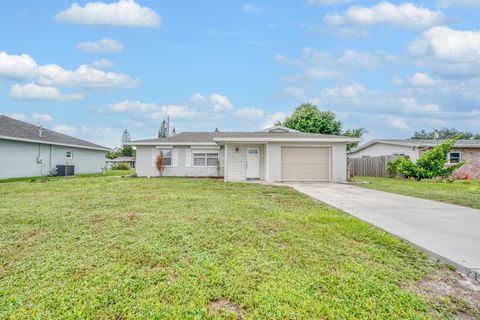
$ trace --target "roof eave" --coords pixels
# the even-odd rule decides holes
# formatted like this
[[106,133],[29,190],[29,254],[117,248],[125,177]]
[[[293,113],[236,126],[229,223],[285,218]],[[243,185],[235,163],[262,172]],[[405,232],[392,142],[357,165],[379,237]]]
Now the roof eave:
[[140,141],[133,141],[125,143],[126,145],[135,146],[157,146],[161,145],[170,146],[176,145],[181,146],[187,146],[191,145],[200,146],[214,146],[218,145],[214,142],[175,142],[161,141],[163,142],[155,141],[148,141],[144,142]]
[[319,142],[336,143],[334,142],[343,143],[352,143],[359,142],[362,140],[358,138],[267,138],[263,137],[255,138],[232,138],[219,137],[212,139],[216,142]]
[[43,144],[52,145],[65,146],[78,148],[94,150],[104,151],[107,152],[112,150],[108,148],[96,147],[91,147],[72,144],[61,143],[55,142],[46,141],[31,139],[7,136],[1,136],[0,134],[0,139],[16,141],[26,142]]

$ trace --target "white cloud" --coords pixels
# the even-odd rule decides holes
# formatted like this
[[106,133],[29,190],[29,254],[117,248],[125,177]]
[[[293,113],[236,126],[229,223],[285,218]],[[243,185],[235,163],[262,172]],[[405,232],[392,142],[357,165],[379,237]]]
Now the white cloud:
[[264,12],[262,11],[264,10],[260,7],[252,4],[244,4],[246,5],[242,6],[242,11],[249,14],[256,14]]
[[381,51],[368,52],[353,50],[345,50],[338,58],[326,52],[317,50],[307,47],[305,47],[300,58],[292,59],[279,54],[275,55],[273,58],[274,61],[281,64],[291,64],[303,69],[303,73],[286,79],[291,81],[306,80],[314,80],[335,79],[344,77],[356,70],[363,69],[373,70],[379,68],[382,64],[397,61],[396,57],[385,53]]
[[277,112],[272,114],[267,114],[267,117],[262,127],[263,128],[267,128],[273,126],[278,122],[282,122],[286,119],[287,115],[285,113],[281,112]]
[[307,0],[306,3],[308,5],[331,5],[343,3],[348,3],[353,1],[355,0]]
[[34,83],[31,83],[23,85],[16,84],[12,86],[10,92],[10,96],[16,99],[25,100],[49,100],[58,101],[79,100],[83,99],[83,95],[77,93],[69,94],[62,94],[60,90],[56,87],[44,86],[40,86]]
[[114,112],[139,111],[137,112],[150,112],[157,111],[158,109],[158,104],[152,103],[145,103],[138,101],[131,101],[125,100],[127,101],[124,101],[109,105],[107,108],[107,110]]
[[168,116],[176,118],[191,118],[196,116],[200,113],[194,110],[190,110],[188,106],[182,105],[162,105],[155,103],[146,103],[138,101],[127,101],[120,102],[113,104],[109,105],[106,110],[117,113],[131,111],[142,113],[148,113],[149,117],[159,118],[163,118]]
[[417,101],[414,97],[408,97],[404,98],[401,98],[400,101],[403,107],[403,110],[408,113],[437,113],[440,111],[440,107],[437,105],[432,103],[422,104]]
[[95,42],[82,42],[77,44],[77,48],[81,49],[81,50],[89,52],[112,53],[117,53],[122,51],[123,49],[123,44],[120,42],[116,40],[107,38],[103,38]]
[[[105,72],[88,65],[82,65],[74,71],[65,69],[55,64],[40,66],[28,55],[9,55],[4,52],[0,52],[0,77],[16,79],[27,79],[34,80],[36,84],[20,85],[16,85],[12,88],[14,97],[24,96],[24,98],[31,99],[32,97],[27,91],[43,99],[50,97],[49,99],[60,100],[79,99],[78,95],[61,96],[60,92],[55,87],[63,86],[72,87],[105,88],[132,88],[136,87],[140,84],[140,80],[131,78],[127,75],[110,72]],[[110,66],[113,64],[106,60],[99,60],[96,65]]]
[[11,79],[28,79],[36,76],[37,71],[37,65],[35,61],[27,54],[17,55],[10,55],[5,52],[0,51],[0,77]]
[[427,8],[417,6],[411,3],[405,3],[398,5],[393,4],[387,1],[383,1],[371,7],[353,6],[348,9],[344,14],[330,14],[325,17],[326,22],[330,25],[337,26],[348,24],[371,25],[381,23],[391,24],[396,26],[408,28],[427,28],[448,23],[449,19],[440,11],[434,11]]
[[212,104],[213,108],[213,111],[218,112],[222,112],[224,111],[233,109],[233,105],[232,104],[228,98],[222,95],[218,94],[212,94],[209,99]]
[[261,109],[255,108],[240,108],[236,110],[235,109],[234,114],[237,116],[241,118],[248,119],[255,119],[263,117],[264,113],[265,112]]
[[421,37],[410,43],[409,48],[410,54],[419,55],[431,54],[435,57],[443,61],[460,62],[480,62],[480,31],[460,31],[451,29],[448,27],[443,26],[439,27],[434,27],[423,33]]
[[53,131],[59,132],[60,133],[69,135],[73,135],[79,131],[78,128],[74,127],[75,126],[70,126],[62,124],[61,124],[53,127]]
[[440,8],[459,7],[471,7],[480,6],[480,0],[439,0],[437,4]]
[[126,27],[157,27],[161,25],[162,19],[155,11],[147,7],[142,7],[133,0],[121,0],[113,3],[95,2],[88,3],[83,7],[74,2],[69,8],[62,11],[57,14],[54,19],[58,21],[70,22],[78,24],[95,25],[121,26]]
[[388,125],[394,128],[399,129],[406,129],[410,128],[410,126],[405,119],[397,116],[386,116],[386,118]]
[[73,71],[67,70],[57,65],[52,64],[39,67],[38,83],[45,86],[58,86],[77,87],[100,88],[132,88],[137,87],[141,82],[137,79],[133,79],[126,75],[112,72],[105,72],[86,65],[81,65],[77,70]]
[[203,104],[208,102],[208,99],[203,96],[203,95],[199,93],[194,93],[190,99],[191,102],[194,103],[199,104]]
[[442,80],[431,78],[428,74],[424,73],[415,73],[414,75],[406,79],[407,84],[417,87],[433,87],[442,84],[443,82]]
[[53,117],[47,114],[33,113],[32,116],[34,120],[45,123],[54,121],[53,120]]
[[418,62],[432,69],[437,74],[445,78],[477,77],[480,70],[480,31],[464,31],[454,30],[448,27],[442,26],[432,28],[426,31],[419,37],[410,43],[408,49],[409,53],[418,60]]
[[351,82],[353,84],[341,87],[328,88],[323,91],[324,95],[331,98],[355,98],[365,93],[365,88],[361,85],[355,82]]
[[112,61],[104,59],[102,59],[94,61],[91,65],[96,68],[102,69],[103,68],[111,68],[115,66],[115,65]]

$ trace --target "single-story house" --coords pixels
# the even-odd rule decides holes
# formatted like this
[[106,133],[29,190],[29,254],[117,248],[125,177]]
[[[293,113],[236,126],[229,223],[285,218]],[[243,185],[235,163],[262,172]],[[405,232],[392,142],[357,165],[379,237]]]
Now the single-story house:
[[159,176],[159,172],[156,166],[156,158],[161,152],[165,160],[164,176],[200,176],[223,177],[225,181],[240,181],[259,180],[268,182],[289,181],[321,181],[342,182],[346,181],[346,144],[360,141],[356,138],[342,136],[306,133],[301,132],[280,126],[276,126],[265,130],[256,132],[184,132],[171,137],[133,141],[126,144],[136,146],[136,171],[138,176]]
[[123,163],[127,164],[131,168],[135,168],[135,158],[133,157],[116,157],[118,158],[110,159],[106,159],[106,168],[111,170],[112,166]]
[[[349,158],[386,156],[392,155],[401,156],[407,156],[414,162],[421,157],[424,152],[446,140],[432,140],[410,139],[381,139],[379,140],[373,140],[360,146],[353,150],[348,155]],[[454,163],[465,162],[465,165],[454,172],[453,177],[457,179],[463,179],[469,176],[473,179],[480,179],[480,140],[458,140],[455,144],[448,156],[448,163]]]
[[66,135],[5,116],[0,115],[0,179],[20,177],[45,176],[58,170],[64,174],[83,173],[99,173],[104,169],[105,163],[105,153],[111,149],[90,142]]

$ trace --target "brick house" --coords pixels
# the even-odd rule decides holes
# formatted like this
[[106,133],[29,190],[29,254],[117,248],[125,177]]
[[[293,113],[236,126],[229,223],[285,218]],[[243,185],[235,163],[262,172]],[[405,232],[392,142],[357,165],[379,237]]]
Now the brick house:
[[[431,140],[409,139],[380,139],[378,140],[373,140],[356,148],[349,153],[348,158],[370,157],[396,155],[399,156],[408,156],[412,161],[416,161],[424,152],[446,140]],[[462,162],[466,163],[462,167],[455,171],[453,175],[453,179],[466,179],[469,175],[471,179],[480,179],[480,140],[458,140],[452,149],[448,156],[448,163],[451,164]]]

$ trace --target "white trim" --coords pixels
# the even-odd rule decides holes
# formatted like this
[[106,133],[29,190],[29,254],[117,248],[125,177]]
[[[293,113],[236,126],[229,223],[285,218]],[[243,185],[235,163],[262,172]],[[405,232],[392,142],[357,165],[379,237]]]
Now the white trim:
[[179,152],[178,148],[173,148],[171,152],[171,166],[174,167],[178,167],[179,157]]
[[192,165],[192,150],[191,148],[187,148],[186,151],[186,167],[191,167]]
[[200,149],[213,150],[220,150],[220,146],[217,144],[216,144],[212,146],[192,146],[191,149],[194,150]]
[[173,146],[169,145],[165,145],[167,146],[156,146],[156,149],[173,149]]
[[[245,176],[246,180],[251,179],[260,179],[261,177],[261,169],[262,169],[260,165],[261,161],[260,148],[258,147],[247,147],[246,150],[246,166]],[[258,158],[258,165],[259,169],[258,173],[258,177],[249,177],[248,174],[248,166],[249,150],[256,150],[257,152],[256,154]]]
[[267,142],[326,142],[331,143],[340,142],[344,143],[359,142],[362,140],[358,138],[267,138],[269,137],[263,138],[258,137],[256,138],[225,138],[219,137],[217,138],[213,138],[214,141],[219,142],[254,142],[258,143]]
[[[449,152],[447,156],[448,164],[455,164],[462,163],[462,152],[458,151],[453,151],[453,150]],[[458,153],[459,155],[458,159],[459,158],[458,162],[452,163],[451,160],[451,153]]]
[[78,148],[95,150],[104,151],[112,151],[111,149],[105,148],[100,148],[83,146],[71,144],[61,143],[52,142],[39,140],[31,139],[21,138],[6,136],[1,136],[0,134],[0,139],[18,141],[27,142],[38,143],[48,145],[52,145],[65,146]]
[[224,181],[228,181],[228,144],[225,144],[224,147]]
[[[218,164],[218,163],[220,160],[220,154],[219,150],[206,150],[203,149],[199,150],[195,150],[198,152],[193,152],[193,149],[192,152],[192,165],[190,166],[197,168],[217,168]],[[212,152],[217,154],[217,159],[216,157],[217,163],[216,165],[208,165],[208,158],[207,154],[209,153],[213,153],[210,151],[218,151],[216,152]],[[195,154],[203,154],[204,156],[205,162],[205,166],[195,165]]]
[[278,126],[274,126],[266,128],[262,130],[256,131],[259,132],[269,132],[273,130],[283,129],[284,130],[287,132],[300,132],[300,131],[283,126],[279,125]]
[[136,146],[216,146],[218,145],[214,142],[210,143],[202,143],[182,142],[139,142],[131,141],[133,142],[129,142],[125,143],[125,145]]

